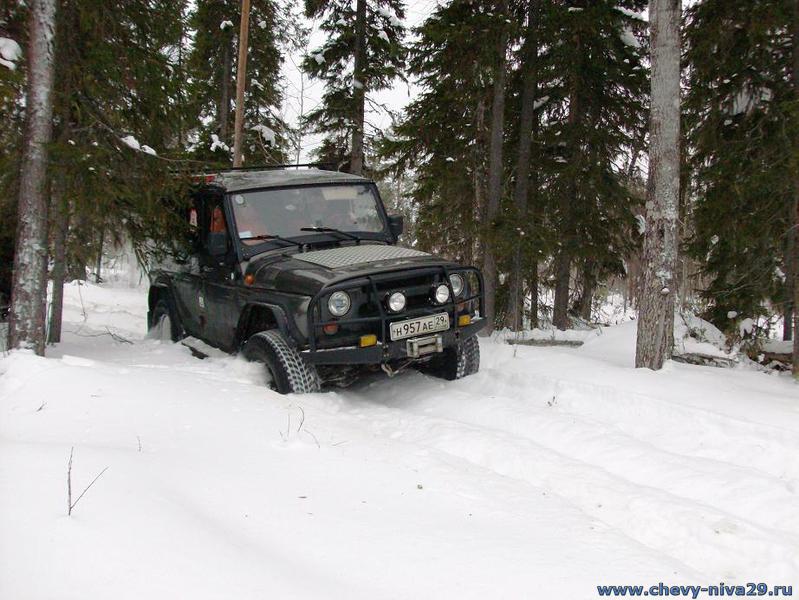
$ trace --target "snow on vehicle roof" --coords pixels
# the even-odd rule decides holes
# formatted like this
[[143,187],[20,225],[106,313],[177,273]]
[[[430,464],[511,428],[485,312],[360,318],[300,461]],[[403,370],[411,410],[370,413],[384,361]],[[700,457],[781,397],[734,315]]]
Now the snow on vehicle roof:
[[361,183],[370,182],[370,180],[353,174],[315,169],[269,169],[260,171],[231,171],[219,173],[214,181],[229,191],[235,191],[292,185],[326,184],[335,183]]

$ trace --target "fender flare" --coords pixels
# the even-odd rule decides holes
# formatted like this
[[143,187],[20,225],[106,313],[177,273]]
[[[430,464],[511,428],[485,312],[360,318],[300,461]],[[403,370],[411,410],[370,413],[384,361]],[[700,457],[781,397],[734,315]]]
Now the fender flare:
[[242,311],[236,330],[236,346],[240,349],[243,344],[247,341],[246,335],[252,312],[255,310],[266,310],[272,317],[279,330],[292,344],[296,345],[296,336],[292,334],[291,328],[289,324],[289,320],[283,307],[279,305],[265,302],[251,302],[246,305]]

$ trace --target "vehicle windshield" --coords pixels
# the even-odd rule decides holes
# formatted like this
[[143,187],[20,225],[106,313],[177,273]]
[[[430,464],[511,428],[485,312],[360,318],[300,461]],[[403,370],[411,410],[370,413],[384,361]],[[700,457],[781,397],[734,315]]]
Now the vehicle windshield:
[[378,233],[384,231],[384,224],[378,206],[378,199],[372,185],[362,184],[306,186],[293,188],[240,192],[232,195],[232,205],[239,238],[248,245],[263,243],[264,237],[273,236],[285,238],[310,235],[310,231],[302,231],[303,228],[331,228],[346,232],[357,232]]

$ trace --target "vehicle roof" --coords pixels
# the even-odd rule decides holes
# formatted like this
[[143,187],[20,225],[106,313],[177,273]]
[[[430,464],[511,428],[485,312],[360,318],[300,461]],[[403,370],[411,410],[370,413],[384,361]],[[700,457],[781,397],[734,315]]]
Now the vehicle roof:
[[274,169],[231,171],[220,172],[215,178],[214,183],[219,185],[229,192],[263,188],[299,185],[343,183],[359,183],[370,182],[371,180],[352,174],[311,168],[307,169]]

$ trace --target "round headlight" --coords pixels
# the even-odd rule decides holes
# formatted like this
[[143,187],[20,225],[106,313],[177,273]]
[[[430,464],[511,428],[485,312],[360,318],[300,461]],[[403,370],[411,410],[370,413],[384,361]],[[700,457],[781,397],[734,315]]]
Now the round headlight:
[[339,291],[332,293],[328,301],[328,307],[329,311],[333,316],[340,317],[344,315],[349,311],[351,304],[350,295],[343,291]]
[[439,304],[445,304],[449,299],[450,295],[448,286],[445,284],[440,284],[435,288],[434,297],[435,301]]
[[401,292],[393,292],[388,298],[387,304],[390,311],[397,313],[403,311],[406,305],[406,296]]
[[464,289],[464,280],[462,276],[458,274],[452,274],[448,277],[453,290],[454,296],[460,296]]

